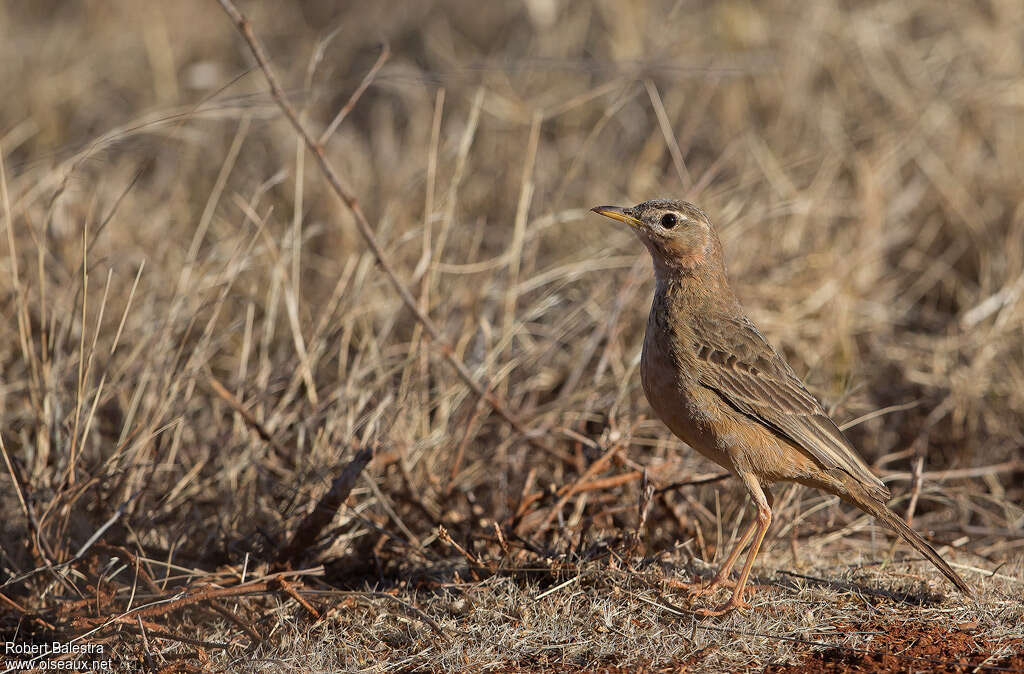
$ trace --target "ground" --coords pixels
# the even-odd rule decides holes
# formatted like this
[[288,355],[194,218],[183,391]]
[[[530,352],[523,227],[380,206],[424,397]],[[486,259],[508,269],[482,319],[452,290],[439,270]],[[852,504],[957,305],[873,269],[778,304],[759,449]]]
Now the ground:
[[[0,626],[5,666],[54,641],[93,650],[45,657],[151,671],[1023,671],[1024,570],[1024,182],[1020,177],[1024,4],[1008,2],[632,2],[415,3],[241,2],[242,31],[215,0],[83,2],[0,3],[0,456]],[[639,384],[638,362],[652,289],[651,261],[637,240],[588,208],[664,197],[689,199],[706,210],[721,236],[731,279],[748,312],[894,494],[890,506],[926,537],[977,592],[963,598],[928,563],[857,511],[815,490],[775,485],[775,514],[747,610],[707,619],[694,613],[726,596],[689,598],[679,583],[710,577],[752,512],[742,490],[653,419]],[[264,65],[254,55],[244,30],[263,45]],[[281,85],[272,95],[265,64]]]

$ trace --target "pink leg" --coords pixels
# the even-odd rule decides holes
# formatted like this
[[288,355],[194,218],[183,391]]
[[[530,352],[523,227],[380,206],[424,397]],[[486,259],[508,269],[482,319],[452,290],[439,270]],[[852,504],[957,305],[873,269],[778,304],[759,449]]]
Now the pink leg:
[[[756,557],[765,535],[771,523],[772,517],[769,499],[765,494],[758,480],[752,473],[742,470],[739,474],[757,508],[757,516],[752,528],[753,534],[753,543],[731,597],[727,602],[714,609],[701,609],[697,613],[707,616],[715,616],[724,614],[734,609],[747,607],[748,605],[743,598],[743,592]],[[729,562],[734,555],[730,555]]]
[[675,588],[686,590],[692,596],[699,596],[712,593],[718,587],[723,585],[729,587],[736,585],[729,577],[732,569],[740,554],[755,532],[758,521],[754,520],[749,523],[741,537],[715,575],[708,584],[698,582],[688,583],[666,580],[666,583]]

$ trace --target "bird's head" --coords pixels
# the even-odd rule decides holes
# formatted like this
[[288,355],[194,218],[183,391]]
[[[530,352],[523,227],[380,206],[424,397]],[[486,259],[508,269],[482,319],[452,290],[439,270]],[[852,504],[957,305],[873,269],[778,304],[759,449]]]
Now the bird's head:
[[647,247],[653,259],[656,274],[660,277],[724,272],[721,244],[707,216],[702,210],[687,202],[679,200],[650,200],[629,208],[610,206],[599,206],[592,209],[596,213],[626,223]]

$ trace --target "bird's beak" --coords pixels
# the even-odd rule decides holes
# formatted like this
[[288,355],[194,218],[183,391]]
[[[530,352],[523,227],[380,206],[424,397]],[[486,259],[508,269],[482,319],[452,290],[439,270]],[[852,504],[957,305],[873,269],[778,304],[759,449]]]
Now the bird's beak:
[[612,206],[598,206],[591,209],[594,212],[603,216],[626,223],[635,229],[642,227],[642,222],[636,218],[631,213],[631,209]]

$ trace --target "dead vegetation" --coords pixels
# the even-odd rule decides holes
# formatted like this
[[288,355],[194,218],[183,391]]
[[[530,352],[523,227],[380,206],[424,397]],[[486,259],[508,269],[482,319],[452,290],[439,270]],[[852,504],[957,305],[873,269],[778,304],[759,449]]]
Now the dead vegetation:
[[[1024,212],[1021,208],[1021,8],[1017,3],[823,2],[799,10],[785,2],[475,5],[459,2],[337,9],[330,3],[243,5],[311,145],[297,135],[233,24],[213,0],[173,3],[32,3],[0,6],[0,83],[6,100],[0,127],[0,308],[0,432],[5,487],[0,488],[0,630],[19,644],[75,638],[154,671],[741,669],[1021,669],[1024,367]],[[831,409],[897,497],[894,502],[979,591],[978,601],[961,601],[923,561],[829,496],[781,486],[751,612],[700,621],[671,581],[709,575],[746,517],[743,495],[650,418],[636,372],[650,289],[649,260],[632,236],[586,213],[594,203],[638,201],[661,195],[698,201],[719,225],[734,280],[752,315]]]

